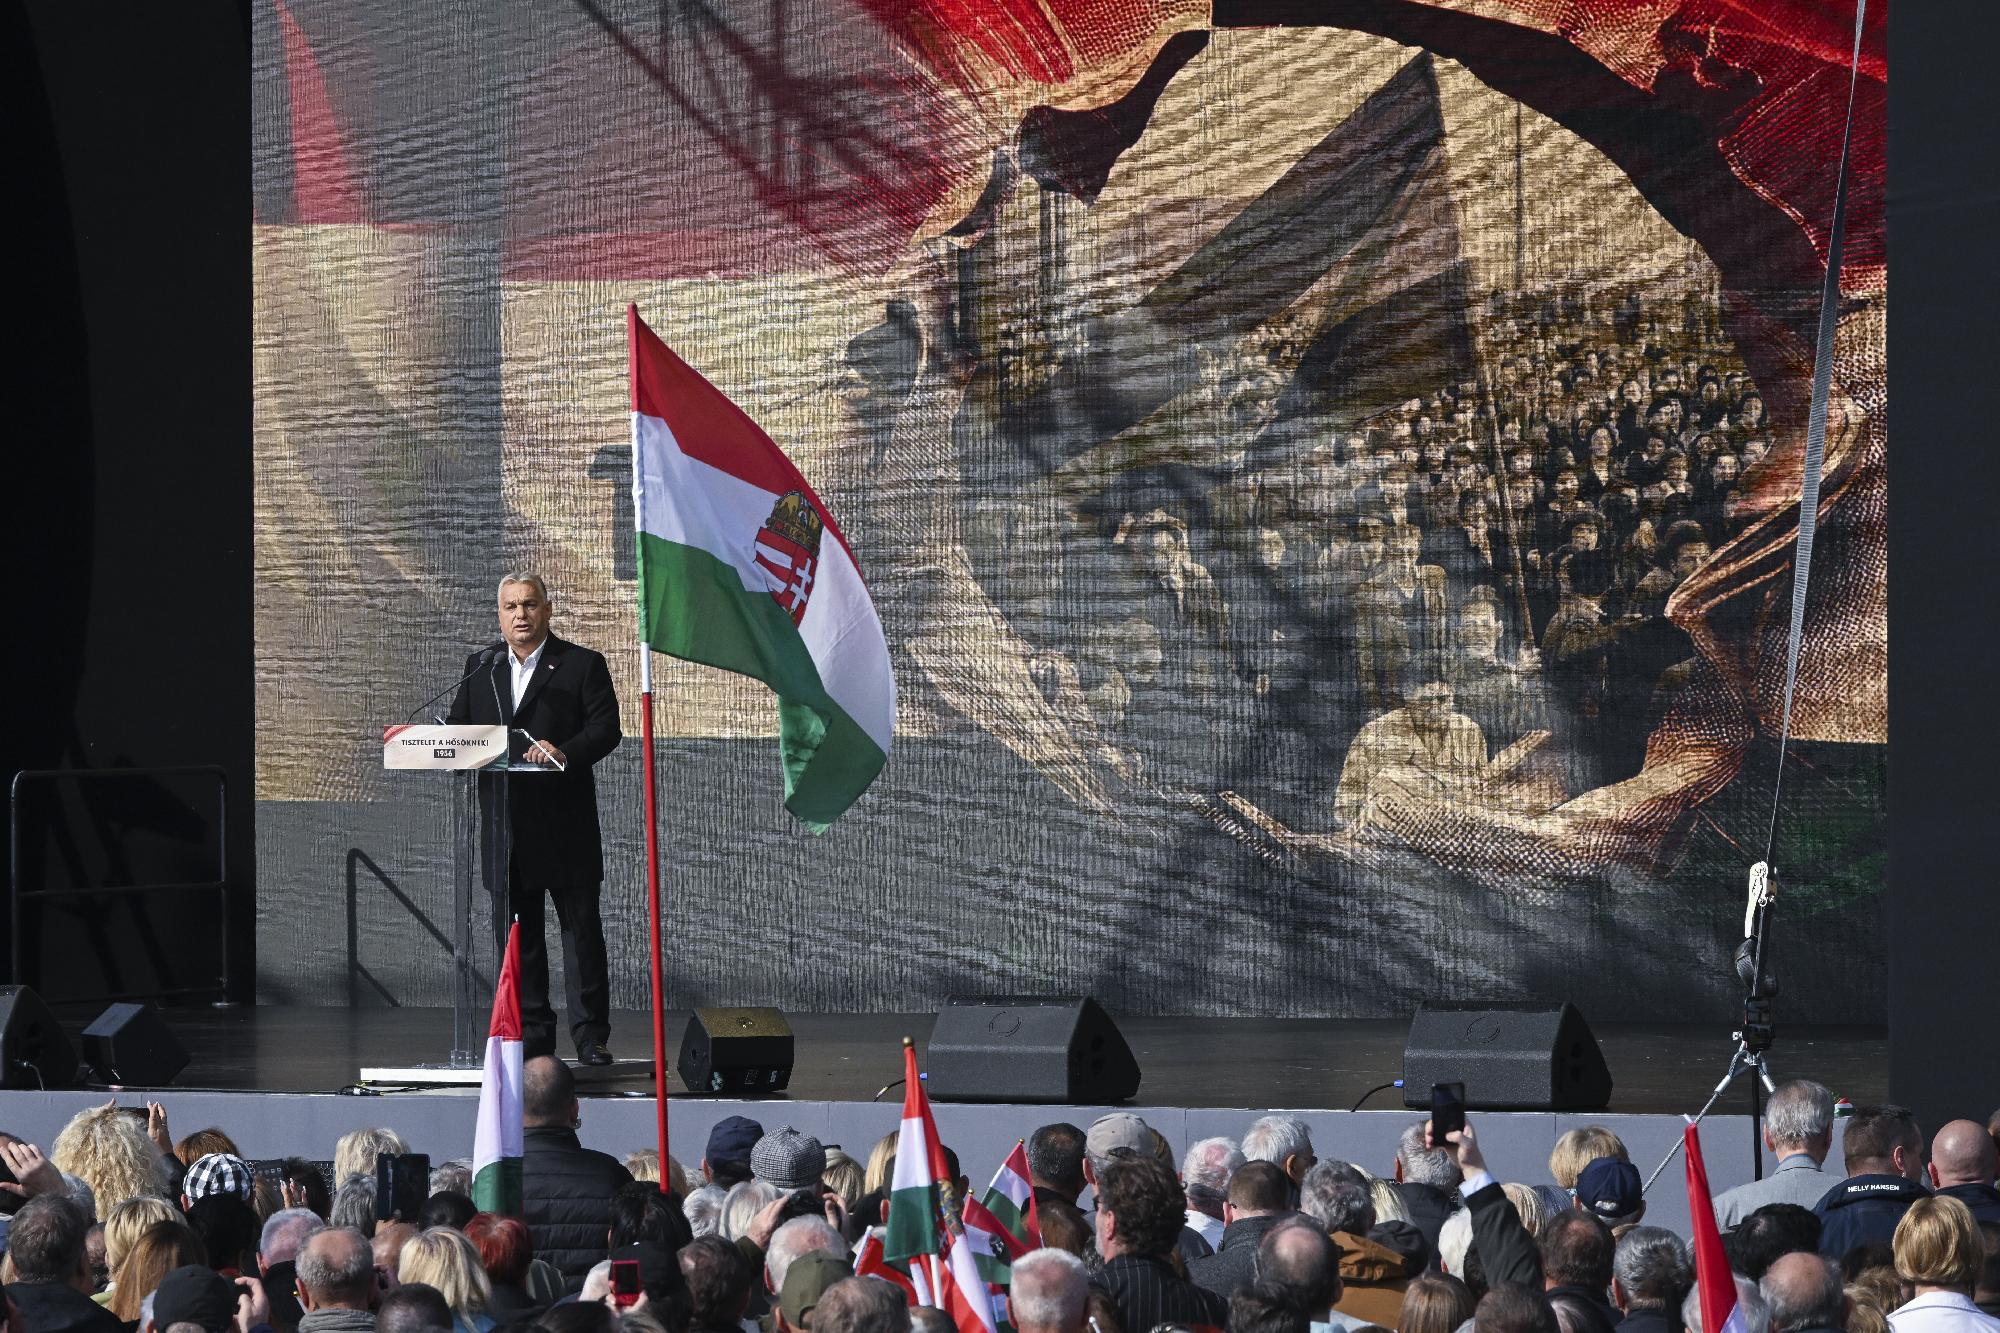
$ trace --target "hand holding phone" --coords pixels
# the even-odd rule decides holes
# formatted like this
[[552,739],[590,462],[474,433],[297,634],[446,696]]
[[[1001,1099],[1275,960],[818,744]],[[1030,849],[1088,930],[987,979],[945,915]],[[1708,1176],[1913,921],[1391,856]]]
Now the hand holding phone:
[[1431,1140],[1436,1146],[1450,1148],[1447,1136],[1465,1129],[1465,1085],[1461,1082],[1432,1084],[1431,1093]]
[[612,1259],[611,1264],[611,1292],[613,1304],[620,1309],[629,1308],[637,1304],[643,1294],[643,1286],[640,1261],[636,1259]]
[[396,1220],[413,1223],[417,1221],[429,1196],[430,1159],[427,1154],[378,1154],[377,1162],[376,1218],[381,1221]]

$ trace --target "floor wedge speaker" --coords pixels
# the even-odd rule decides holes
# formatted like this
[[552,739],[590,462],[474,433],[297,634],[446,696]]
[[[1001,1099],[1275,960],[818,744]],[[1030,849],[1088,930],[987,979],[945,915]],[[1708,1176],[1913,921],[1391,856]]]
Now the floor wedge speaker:
[[768,1007],[697,1008],[691,1016],[682,1039],[676,1070],[690,1093],[764,1094],[783,1091],[788,1085],[794,1062],[794,1036],[780,1010]]
[[0,1088],[15,1089],[70,1088],[75,1082],[79,1067],[74,1047],[36,991],[24,986],[0,986]]
[[1137,1094],[1142,1074],[1131,1050],[1110,1017],[1089,997],[957,997],[950,997],[937,1016],[928,1046],[926,1083],[930,1097],[939,1101],[1110,1104],[1128,1101]]
[[83,1032],[84,1059],[104,1081],[123,1086],[156,1087],[168,1085],[189,1064],[189,1054],[153,1005],[140,1003],[115,1003],[106,1008]]
[[1468,1108],[1487,1110],[1599,1110],[1607,1106],[1613,1083],[1600,1049],[1582,1015],[1570,1003],[1555,1005],[1445,1004],[1422,1006],[1411,1022],[1404,1058],[1404,1099],[1406,1106],[1429,1109],[1432,1084],[1463,1081]]

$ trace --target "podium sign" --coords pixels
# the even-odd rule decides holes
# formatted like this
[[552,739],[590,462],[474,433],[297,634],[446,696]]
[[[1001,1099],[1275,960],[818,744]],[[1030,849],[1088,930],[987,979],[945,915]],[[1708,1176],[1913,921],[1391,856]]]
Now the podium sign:
[[405,725],[384,727],[384,768],[392,770],[445,771],[508,766],[508,727],[497,725]]

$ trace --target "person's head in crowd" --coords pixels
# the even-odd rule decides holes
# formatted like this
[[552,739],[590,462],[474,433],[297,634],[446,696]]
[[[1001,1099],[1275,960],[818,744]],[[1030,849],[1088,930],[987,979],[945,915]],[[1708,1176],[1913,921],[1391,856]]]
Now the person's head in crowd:
[[1228,1326],[1232,1333],[1307,1333],[1309,1322],[1307,1315],[1292,1300],[1289,1292],[1277,1284],[1259,1280],[1240,1288],[1230,1296]]
[[1277,1283],[1289,1291],[1293,1301],[1314,1322],[1327,1322],[1327,1312],[1341,1299],[1340,1252],[1324,1229],[1301,1219],[1289,1219],[1271,1228],[1260,1241],[1254,1267],[1260,1279]]
[[453,1193],[470,1197],[472,1190],[471,1162],[467,1159],[454,1159],[433,1167],[429,1175],[428,1188],[429,1195],[434,1197],[440,1194]]
[[576,1096],[574,1074],[565,1062],[553,1056],[537,1056],[524,1061],[522,1077],[523,1128],[576,1128],[580,1119],[580,1107]]
[[1028,1138],[1025,1150],[1033,1187],[1049,1191],[1073,1204],[1087,1185],[1083,1173],[1086,1133],[1078,1127],[1065,1121],[1039,1126]]
[[1603,1221],[1609,1227],[1615,1228],[1637,1223],[1644,1213],[1643,1183],[1636,1167],[1627,1161],[1606,1157],[1590,1162],[1578,1176],[1575,1191],[1576,1206]]
[[255,1257],[260,1238],[261,1225],[253,1209],[233,1192],[209,1194],[195,1200],[187,1215],[188,1225],[202,1241],[210,1264],[219,1271],[227,1273],[254,1272]]
[[714,1235],[698,1237],[682,1248],[676,1258],[690,1295],[692,1327],[709,1333],[736,1333],[748,1305],[751,1292],[751,1270],[737,1247]]
[[247,1205],[251,1202],[254,1192],[254,1176],[247,1163],[238,1155],[226,1153],[212,1153],[199,1158],[187,1167],[182,1186],[181,1198],[184,1209],[190,1209],[200,1200],[225,1194],[232,1195]]
[[1808,1080],[1790,1080],[1780,1085],[1773,1093],[1766,1110],[1763,1133],[1766,1146],[1778,1159],[1803,1154],[1822,1164],[1830,1150],[1835,1101],[1830,1091],[1821,1084]]
[[760,1123],[743,1116],[731,1116],[718,1121],[711,1129],[700,1166],[703,1178],[726,1191],[752,1177],[751,1154],[764,1132]]
[[143,1122],[113,1103],[80,1111],[62,1129],[49,1149],[48,1160],[60,1171],[83,1182],[91,1191],[97,1216],[105,1216],[124,1200],[143,1195],[165,1195],[166,1187],[158,1149],[148,1137]]
[[1388,1224],[1413,1224],[1412,1216],[1406,1203],[1402,1187],[1389,1180],[1378,1177],[1367,1178],[1367,1186],[1376,1229]]
[[1368,1186],[1351,1167],[1341,1171],[1343,1164],[1323,1163],[1314,1166],[1300,1192],[1300,1210],[1330,1232],[1363,1235],[1375,1224],[1374,1206]]
[[113,1274],[142,1234],[151,1227],[163,1222],[182,1222],[185,1216],[167,1200],[157,1196],[138,1196],[121,1203],[111,1210],[104,1221],[105,1256],[107,1267]]
[[600,1299],[586,1298],[555,1306],[537,1317],[534,1327],[541,1333],[618,1333],[624,1326],[618,1314]]
[[813,1333],[910,1333],[909,1307],[901,1293],[887,1281],[870,1276],[844,1278],[827,1289],[813,1310],[810,1325]]
[[1613,1304],[1623,1312],[1646,1311],[1670,1313],[1676,1310],[1693,1276],[1691,1256],[1685,1244],[1673,1232],[1654,1226],[1633,1226],[1615,1244],[1610,1294]]
[[[1595,604],[1607,593],[1613,584],[1616,567],[1609,551],[1600,548],[1575,551],[1564,564],[1570,591],[1575,597]],[[1573,1183],[1563,1188],[1574,1189]],[[1584,1163],[1578,1163],[1578,1171]]]
[[[192,1265],[207,1266],[208,1254],[193,1232],[180,1220],[156,1223],[140,1235],[116,1269],[110,1310],[123,1321],[130,1322],[139,1318],[143,1301],[158,1285],[163,1275],[177,1268]],[[10,1243],[17,1243],[10,1233]]]
[[532,1238],[525,1223],[518,1218],[480,1211],[464,1225],[464,1235],[471,1241],[491,1286],[520,1289],[524,1287],[533,1258]]
[[1555,1311],[1545,1293],[1511,1283],[1504,1283],[1490,1289],[1476,1304],[1473,1320],[1475,1333],[1561,1333]]
[[1538,1241],[1545,1231],[1552,1214],[1549,1202],[1534,1188],[1517,1182],[1504,1182],[1501,1187],[1504,1196],[1513,1207],[1523,1227],[1531,1237]]
[[484,1313],[491,1301],[491,1284],[475,1245],[462,1233],[445,1226],[417,1233],[403,1245],[397,1266],[398,1285],[418,1282],[435,1288],[442,1294],[455,1313],[472,1316]]
[[1837,1265],[1815,1253],[1794,1253],[1783,1256],[1773,1263],[1758,1284],[1768,1312],[1771,1333],[1804,1333],[1808,1330],[1840,1330],[1846,1327],[1847,1299]]
[[372,1236],[376,1229],[376,1207],[377,1181],[372,1174],[349,1176],[333,1194],[327,1219],[330,1226],[357,1230],[365,1236]]
[[1869,1304],[1858,1298],[1856,1289],[1851,1287],[1846,1291],[1847,1305],[1842,1333],[1891,1333],[1886,1316],[1879,1307]]
[[[1731,1274],[1737,1290],[1739,1315],[1745,1328],[1751,1330],[1765,1330],[1768,1326],[1768,1313],[1758,1283],[1739,1274]],[[1689,1290],[1681,1305],[1681,1320],[1686,1333],[1704,1333],[1701,1320],[1701,1295],[1698,1285]]]
[[350,1179],[359,1176],[373,1181],[376,1176],[378,1157],[385,1154],[400,1155],[410,1151],[405,1142],[394,1130],[382,1126],[354,1130],[340,1137],[336,1144],[333,1160],[333,1181],[336,1191]]
[[1093,1244],[1092,1224],[1083,1212],[1074,1205],[1055,1199],[1038,1201],[1037,1207],[1045,1246],[1081,1256],[1089,1252]]
[[33,1197],[14,1214],[7,1236],[7,1257],[13,1264],[18,1283],[65,1285],[85,1294],[95,1291],[86,1250],[86,1234],[93,1223],[80,1205],[64,1195],[50,1194]]
[[675,1196],[661,1192],[656,1183],[634,1181],[622,1185],[613,1193],[606,1247],[616,1249],[640,1242],[656,1244],[670,1252],[675,1251],[692,1239],[692,1231]]
[[153,1295],[152,1326],[163,1333],[185,1326],[201,1329],[205,1333],[236,1333],[240,1299],[245,1293],[242,1287],[204,1265],[188,1265],[176,1268],[163,1275]]
[[787,1192],[808,1189],[817,1191],[826,1163],[826,1152],[818,1139],[786,1125],[763,1136],[753,1148],[751,1159],[753,1175]]
[[784,1191],[764,1181],[745,1180],[730,1188],[722,1204],[718,1232],[728,1240],[737,1240],[748,1234],[752,1221],[761,1209],[783,1195]]
[[851,1277],[851,1267],[842,1259],[823,1254],[808,1254],[793,1262],[787,1271],[785,1284],[778,1294],[773,1324],[780,1333],[800,1333],[812,1326],[815,1312],[828,1290]]
[[441,1227],[462,1231],[467,1223],[479,1211],[469,1196],[454,1191],[433,1192],[419,1211],[416,1224],[422,1229]]
[[1739,478],[1740,464],[1735,454],[1725,449],[1714,455],[1709,464],[1709,479],[1713,489],[1722,490],[1733,487]]
[[844,1261],[847,1254],[846,1242],[840,1232],[822,1217],[798,1217],[785,1222],[773,1232],[765,1252],[764,1279],[766,1290],[774,1295],[781,1292],[790,1267],[799,1259],[811,1254],[825,1254]]
[[211,1126],[191,1132],[175,1143],[172,1154],[183,1167],[191,1167],[205,1155],[224,1154],[241,1157],[241,1152],[231,1136],[218,1127]]
[[1573,512],[1564,524],[1565,544],[1574,552],[1595,550],[1600,544],[1603,526],[1602,519],[1595,509],[1584,508]]
[[1928,1291],[1954,1292],[1970,1297],[1985,1265],[1984,1246],[1969,1207],[1954,1197],[1944,1196],[1914,1200],[1897,1225],[1892,1242],[1896,1274],[1902,1281],[1911,1284],[1918,1296]]
[[[1448,1215],[1440,1228],[1437,1247],[1440,1264],[1444,1272],[1468,1279],[1468,1286],[1472,1285],[1468,1276],[1472,1239],[1470,1211],[1462,1207]],[[1484,1293],[1481,1289],[1473,1291],[1475,1298]]]
[[835,1145],[826,1148],[826,1166],[820,1177],[820,1185],[841,1199],[843,1207],[852,1212],[865,1192],[865,1171],[863,1165]]
[[864,1185],[864,1193],[880,1193],[885,1200],[893,1184],[893,1165],[900,1138],[900,1131],[893,1131],[884,1135],[872,1145],[866,1163]]
[[1797,1204],[1777,1203],[1762,1206],[1745,1217],[1724,1239],[1724,1247],[1733,1270],[1758,1281],[1776,1260],[1786,1254],[1797,1252],[1818,1252],[1823,1222],[1814,1212]]
[[370,1240],[356,1229],[331,1226],[306,1240],[294,1261],[300,1306],[308,1312],[323,1309],[367,1310],[373,1302],[376,1285],[374,1258]]
[[1102,1175],[1112,1162],[1121,1158],[1152,1157],[1151,1131],[1142,1118],[1128,1112],[1113,1112],[1093,1122],[1085,1137],[1083,1169],[1086,1180],[1095,1188],[1101,1190]]
[[1008,1300],[1016,1333],[1084,1333],[1089,1289],[1087,1271],[1081,1259],[1063,1249],[1043,1248],[1019,1257],[1012,1266]]
[[[1426,1121],[1420,1120],[1408,1125],[1399,1137],[1394,1172],[1397,1181],[1443,1191],[1454,1190],[1462,1181],[1462,1173],[1449,1147],[1426,1148]],[[1491,603],[1480,600],[1467,602],[1465,613],[1481,612],[1498,630],[1498,618]],[[1497,633],[1491,637],[1497,647]]]
[[290,1183],[303,1197],[303,1206],[325,1219],[331,1211],[332,1194],[325,1177],[316,1165],[302,1158],[292,1157],[283,1160],[279,1166],[280,1185]]
[[715,1234],[718,1230],[726,1191],[710,1183],[692,1191],[683,1202],[683,1211],[693,1237]]
[[383,1290],[393,1289],[399,1283],[400,1261],[404,1248],[417,1233],[416,1224],[395,1220],[381,1221],[370,1239],[372,1256],[379,1284]]
[[1843,1136],[1844,1167],[1848,1176],[1879,1175],[1899,1176],[1914,1181],[1924,1180],[1924,1165],[1922,1161],[1923,1137],[1913,1112],[1891,1103],[1858,1107],[1847,1120]]
[[1593,1214],[1579,1209],[1571,1209],[1552,1218],[1541,1239],[1545,1285],[1551,1290],[1562,1288],[1579,1289],[1600,1295],[1607,1292],[1613,1275],[1614,1245],[1609,1227]]
[[1668,529],[1666,543],[1669,559],[1669,566],[1676,578],[1683,581],[1692,576],[1711,557],[1712,547],[1701,524],[1692,520],[1684,520],[1672,524]]
[[1121,1255],[1163,1257],[1173,1251],[1184,1221],[1180,1187],[1172,1172],[1151,1158],[1111,1160],[1096,1182],[1098,1206],[1094,1218],[1098,1254],[1107,1261]]
[[1770,445],[1770,438],[1760,435],[1752,435],[1744,439],[1741,452],[1741,465],[1743,473],[1747,473],[1761,463],[1768,453]]
[[1400,1317],[1396,1326],[1398,1333],[1453,1333],[1464,1323],[1473,1318],[1476,1304],[1469,1289],[1459,1278],[1443,1274],[1425,1274],[1412,1279],[1404,1293]]
[[374,1326],[377,1333],[453,1333],[455,1326],[453,1309],[443,1293],[428,1284],[412,1282],[404,1284],[383,1296],[376,1309]]
[[1874,1271],[1885,1273],[1893,1280],[1894,1276],[1894,1257],[1893,1246],[1886,1242],[1875,1242],[1852,1246],[1839,1260],[1844,1280],[1851,1283],[1861,1280],[1864,1275]]
[[1936,1188],[1945,1189],[1963,1186],[1992,1186],[2000,1169],[2000,1152],[1985,1127],[1971,1120],[1955,1120],[1944,1125],[1933,1139],[1929,1170],[1931,1182]]

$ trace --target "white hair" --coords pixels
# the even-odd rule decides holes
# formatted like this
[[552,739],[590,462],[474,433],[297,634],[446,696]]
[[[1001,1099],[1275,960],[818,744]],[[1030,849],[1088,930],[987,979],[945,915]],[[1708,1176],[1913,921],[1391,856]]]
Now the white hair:
[[772,1233],[766,1253],[764,1271],[771,1292],[781,1292],[788,1271],[797,1259],[813,1253],[825,1253],[844,1261],[848,1258],[848,1248],[842,1235],[822,1217],[798,1217],[785,1222]]
[[765,1206],[786,1192],[767,1182],[753,1179],[739,1183],[730,1189],[724,1199],[719,1216],[718,1231],[724,1239],[734,1241],[747,1234],[756,1214]]
[[1437,1246],[1441,1265],[1445,1272],[1460,1277],[1464,1275],[1467,1257],[1473,1242],[1470,1209],[1460,1208],[1446,1218],[1440,1230]]
[[[1738,1292],[1738,1308],[1744,1327],[1753,1330],[1763,1330],[1769,1327],[1768,1312],[1758,1284],[1743,1275],[1732,1274]],[[1681,1309],[1682,1320],[1687,1333],[1702,1333],[1699,1283],[1688,1292]]]
[[354,1177],[364,1177],[373,1184],[376,1176],[377,1157],[384,1154],[401,1155],[409,1151],[405,1141],[392,1129],[376,1127],[353,1130],[339,1139],[335,1147],[333,1184],[336,1191]]
[[722,1188],[708,1183],[690,1192],[683,1204],[683,1211],[690,1225],[692,1236],[697,1237],[715,1233],[718,1229],[726,1192]]
[[1243,1137],[1241,1150],[1246,1161],[1264,1161],[1283,1167],[1288,1157],[1311,1154],[1310,1132],[1303,1120],[1291,1116],[1269,1115],[1256,1120]]
[[1397,1158],[1402,1167],[1402,1177],[1405,1182],[1421,1184],[1445,1191],[1455,1188],[1462,1180],[1462,1172],[1450,1151],[1444,1148],[1429,1148],[1425,1146],[1426,1120],[1419,1120],[1406,1127],[1399,1139]]
[[1021,1330],[1071,1330],[1082,1324],[1088,1297],[1088,1278],[1084,1263],[1075,1255],[1060,1249],[1042,1248],[1013,1261],[1008,1298],[1014,1327]]
[[257,1252],[267,1265],[281,1263],[295,1258],[298,1250],[310,1237],[326,1227],[326,1222],[310,1209],[300,1207],[281,1209],[264,1222]]
[[1197,1142],[1189,1148],[1182,1162],[1182,1174],[1185,1192],[1190,1202],[1203,1202],[1219,1205],[1224,1202],[1230,1181],[1236,1171],[1247,1160],[1235,1142],[1225,1137],[1211,1137]]
[[531,572],[519,572],[504,574],[496,587],[496,597],[504,599],[504,588],[510,584],[526,584],[534,587],[541,600],[545,603],[552,601],[547,586],[541,575]]
[[1793,1080],[1780,1085],[1772,1095],[1765,1114],[1765,1128],[1774,1144],[1799,1147],[1827,1133],[1834,1115],[1834,1100],[1829,1090],[1821,1084],[1807,1080]]

